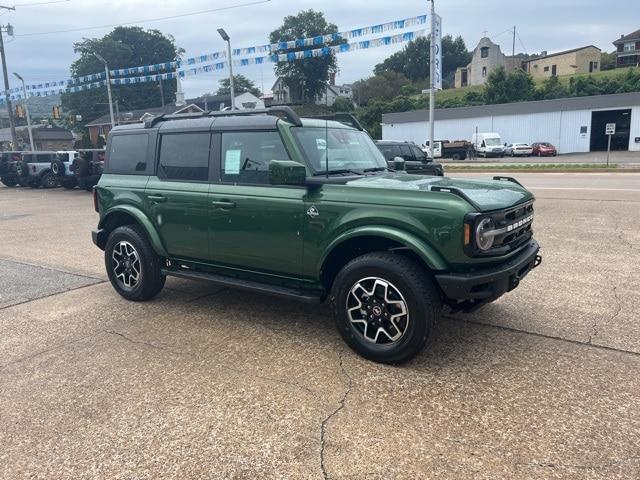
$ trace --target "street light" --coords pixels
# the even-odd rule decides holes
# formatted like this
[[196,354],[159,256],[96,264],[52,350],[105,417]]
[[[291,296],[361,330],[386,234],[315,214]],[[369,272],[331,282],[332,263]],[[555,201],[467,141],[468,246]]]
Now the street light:
[[115,128],[115,124],[113,106],[111,89],[110,84],[110,77],[108,65],[105,59],[97,53],[94,52],[93,55],[100,61],[104,64],[105,68],[106,81],[107,87],[109,108],[110,112],[111,128]]
[[234,82],[232,62],[231,48],[230,37],[223,28],[219,28],[217,31],[225,42],[227,42],[228,52],[228,60],[230,76],[230,86],[231,106],[231,110],[235,110],[235,99]]
[[28,105],[28,100],[26,88],[24,79],[19,74],[14,72],[14,76],[18,78],[21,81],[24,98],[24,103],[27,121],[29,139],[30,143],[31,151],[35,151],[30,116]]

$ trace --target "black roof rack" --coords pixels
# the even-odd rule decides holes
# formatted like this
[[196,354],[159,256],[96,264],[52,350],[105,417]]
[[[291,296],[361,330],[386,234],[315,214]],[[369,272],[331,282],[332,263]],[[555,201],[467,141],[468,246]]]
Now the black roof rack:
[[494,175],[493,180],[503,181],[507,181],[512,182],[524,188],[524,187],[519,181],[512,177],[506,176],[495,176]]
[[364,131],[364,129],[356,117],[349,113],[334,113],[336,114],[331,114],[315,116],[309,118],[324,120],[331,120],[339,122],[355,128],[361,131]]
[[145,128],[151,128],[162,121],[184,119],[194,119],[206,117],[226,117],[241,116],[264,115],[270,115],[280,117],[297,126],[302,126],[301,120],[297,113],[287,106],[276,106],[263,109],[232,110],[226,111],[209,111],[192,113],[176,114],[164,114],[145,121]]

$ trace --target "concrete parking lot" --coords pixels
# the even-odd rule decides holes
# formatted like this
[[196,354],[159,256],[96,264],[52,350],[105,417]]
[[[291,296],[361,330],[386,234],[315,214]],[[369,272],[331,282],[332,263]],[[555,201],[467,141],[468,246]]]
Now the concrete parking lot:
[[402,368],[364,361],[345,347],[324,309],[172,278],[156,301],[140,304],[126,302],[107,284],[101,252],[92,245],[89,233],[97,221],[89,193],[77,191],[0,188],[0,478],[119,478],[142,479],[172,478],[491,479],[640,479],[640,174],[518,174],[518,178],[537,195],[535,230],[545,261],[514,292],[470,316],[445,316],[429,349]]

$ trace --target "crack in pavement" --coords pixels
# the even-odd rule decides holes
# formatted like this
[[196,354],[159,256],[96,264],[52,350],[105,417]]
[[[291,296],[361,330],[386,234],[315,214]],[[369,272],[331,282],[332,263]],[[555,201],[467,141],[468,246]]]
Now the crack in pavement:
[[47,299],[56,296],[86,288],[92,287],[106,283],[106,281],[94,279],[95,281],[91,283],[48,294],[43,296],[32,298],[27,299],[19,302],[3,306],[0,306],[0,310],[3,310],[23,305],[40,300]]
[[326,480],[330,478],[326,469],[324,454],[326,445],[326,434],[329,421],[339,413],[344,408],[348,396],[352,390],[353,386],[353,382],[352,378],[345,369],[343,361],[343,353],[339,352],[339,364],[341,373],[347,380],[347,385],[342,397],[337,408],[330,413],[321,423],[320,448],[320,466],[323,477]]

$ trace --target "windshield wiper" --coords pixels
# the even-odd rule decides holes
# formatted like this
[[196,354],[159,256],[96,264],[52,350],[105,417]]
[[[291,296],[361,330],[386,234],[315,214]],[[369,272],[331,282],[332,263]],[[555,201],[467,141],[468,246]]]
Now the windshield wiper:
[[318,176],[322,176],[338,174],[345,174],[347,173],[354,174],[359,176],[363,175],[363,172],[349,169],[337,169],[339,170],[335,170],[323,171],[314,173],[314,177]]
[[390,170],[389,167],[376,167],[372,168],[369,168],[362,170],[364,173],[370,172],[385,171]]

